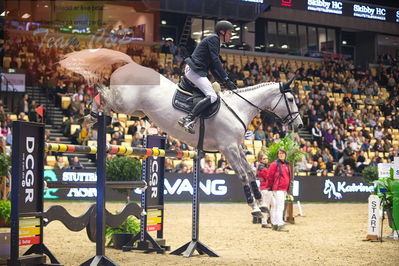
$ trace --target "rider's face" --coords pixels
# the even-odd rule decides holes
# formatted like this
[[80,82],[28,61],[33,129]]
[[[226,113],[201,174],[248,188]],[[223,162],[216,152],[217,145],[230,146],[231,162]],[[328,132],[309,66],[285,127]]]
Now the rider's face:
[[[227,30],[225,33],[224,37],[221,38],[221,42],[224,43],[229,42],[232,34],[232,30]],[[221,31],[222,35],[220,36],[223,36],[223,32],[225,31]]]

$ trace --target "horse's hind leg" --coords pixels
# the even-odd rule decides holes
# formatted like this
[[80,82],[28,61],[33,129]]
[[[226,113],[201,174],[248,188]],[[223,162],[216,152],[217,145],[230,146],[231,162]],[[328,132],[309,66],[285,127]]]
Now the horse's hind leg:
[[[241,153],[240,148],[237,144],[234,144],[220,151],[223,153],[241,181],[243,186],[244,192],[245,197],[248,204],[252,209],[252,215],[260,217],[262,215],[258,206],[257,202],[255,201],[251,192],[250,184],[248,179],[246,166],[244,166]],[[248,163],[245,161],[246,165]]]

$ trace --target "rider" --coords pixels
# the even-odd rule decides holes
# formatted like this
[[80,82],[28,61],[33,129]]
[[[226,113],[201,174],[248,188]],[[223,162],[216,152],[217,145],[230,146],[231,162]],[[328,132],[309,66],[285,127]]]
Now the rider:
[[195,119],[199,114],[217,100],[217,96],[212,86],[211,82],[207,79],[208,70],[211,70],[215,77],[222,82],[226,88],[231,90],[237,88],[235,84],[228,77],[223,67],[219,57],[220,47],[221,44],[229,41],[231,37],[233,26],[231,22],[223,20],[216,23],[215,28],[215,33],[204,38],[195,49],[192,55],[185,59],[186,64],[185,71],[185,77],[200,89],[204,93],[205,98],[198,102],[187,116],[179,119],[178,124],[186,129],[189,133],[193,134],[195,133],[194,129]]

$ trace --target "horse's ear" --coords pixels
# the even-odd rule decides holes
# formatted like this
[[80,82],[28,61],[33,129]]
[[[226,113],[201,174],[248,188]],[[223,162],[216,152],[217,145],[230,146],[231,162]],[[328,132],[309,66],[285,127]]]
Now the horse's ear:
[[293,77],[286,82],[284,82],[281,86],[281,82],[280,85],[280,89],[281,93],[284,93],[291,92],[290,86],[294,80],[296,80],[298,77],[298,75],[294,75]]

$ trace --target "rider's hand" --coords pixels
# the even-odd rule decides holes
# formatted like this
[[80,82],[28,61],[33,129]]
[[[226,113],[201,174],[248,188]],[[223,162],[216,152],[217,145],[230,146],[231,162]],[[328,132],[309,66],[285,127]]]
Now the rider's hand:
[[227,79],[224,83],[225,88],[230,89],[228,90],[233,90],[237,89],[237,87],[233,81],[229,79]]

